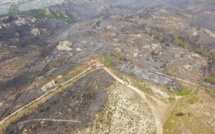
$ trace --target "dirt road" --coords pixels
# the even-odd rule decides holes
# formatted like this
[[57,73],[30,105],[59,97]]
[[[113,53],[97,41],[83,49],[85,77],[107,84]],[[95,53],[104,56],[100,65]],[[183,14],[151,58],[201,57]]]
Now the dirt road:
[[[2,129],[9,124],[12,121],[7,121],[9,120],[13,117],[18,115],[21,116],[18,114],[22,114],[24,113],[20,113],[23,112],[27,107],[31,107],[29,106],[33,107],[33,105],[37,105],[41,103],[43,103],[45,97],[45,101],[47,97],[47,99],[51,96],[53,95],[51,94],[52,92],[54,96],[55,92],[53,92],[59,88],[59,86],[55,87],[54,89],[50,90],[38,98],[34,100],[26,105],[20,108],[8,116],[4,118],[4,119],[0,121],[0,133],[4,132],[3,131]],[[84,74],[87,74],[88,70],[89,72],[89,73],[98,69],[91,70],[91,68],[87,68],[87,69],[78,74],[69,80],[59,85],[61,86],[65,85],[72,81],[73,81],[73,80],[78,78]],[[4,127],[2,127],[3,125]]]
[[137,93],[143,98],[150,108],[155,119],[156,129],[156,134],[163,134],[163,127],[160,120],[160,117],[156,109],[153,105],[146,97],[144,93],[142,92],[137,88],[131,85],[130,85],[126,82],[125,82],[112,73],[108,68],[104,67],[103,69],[109,74],[117,81],[131,89]]

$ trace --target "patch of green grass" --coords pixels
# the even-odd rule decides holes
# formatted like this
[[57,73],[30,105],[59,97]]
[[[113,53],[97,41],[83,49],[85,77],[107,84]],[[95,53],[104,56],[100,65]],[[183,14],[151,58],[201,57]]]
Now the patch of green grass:
[[140,90],[148,94],[153,94],[153,91],[143,83],[135,78],[136,77],[130,77],[132,81],[132,82],[134,85],[136,87]]
[[179,89],[175,91],[176,95],[184,96],[189,95],[191,94],[192,90],[184,89]]
[[181,103],[179,103],[173,110],[167,120],[164,125],[164,132],[162,133],[166,134],[170,134],[179,133],[180,128],[185,124],[187,124],[189,121],[191,117],[191,113],[187,111],[181,111],[181,108],[186,106]]
[[[163,87],[167,90],[168,93],[175,95],[173,94],[180,96],[186,96],[191,94],[192,90],[187,89],[183,89],[171,90],[167,85]],[[196,92],[198,92],[197,90]]]
[[180,122],[180,118],[176,116],[175,117],[175,112],[177,111],[173,111],[170,115],[164,126],[164,134],[173,134],[176,130],[178,127],[178,123]]
[[124,81],[127,81],[125,82],[130,83],[131,81],[131,85],[135,86],[136,87],[141,91],[148,94],[152,95],[154,94],[151,88],[147,87],[147,84],[146,86],[145,82],[149,82],[143,79],[138,79],[135,75],[129,74],[127,74],[123,72],[121,72],[115,68],[112,68],[114,72],[118,77]]
[[103,55],[99,58],[100,62],[102,62],[106,67],[110,67],[111,63],[112,63],[112,59],[110,55]]
[[170,87],[168,85],[164,85],[164,87],[166,90],[170,90]]
[[186,102],[190,104],[194,104],[198,101],[197,97],[193,96],[193,97],[187,99]]
[[79,65],[64,73],[61,78],[57,78],[54,80],[60,83],[65,81],[70,77],[75,75],[79,73],[83,70],[87,68],[87,65],[85,64],[81,64]]
[[200,89],[196,89],[193,93],[193,94],[198,95]]
[[215,90],[212,90],[213,95],[215,95]]
[[171,102],[174,102],[175,100],[175,98],[174,97],[170,97],[167,99]]

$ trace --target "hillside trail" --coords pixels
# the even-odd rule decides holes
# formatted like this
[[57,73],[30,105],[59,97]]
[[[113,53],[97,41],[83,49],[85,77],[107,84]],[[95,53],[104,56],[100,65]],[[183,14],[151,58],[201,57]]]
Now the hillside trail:
[[177,80],[181,82],[189,84],[195,86],[201,86],[201,85],[196,83],[185,80],[177,77],[172,76],[159,72],[154,71],[147,69],[143,69],[144,71],[151,72],[155,74],[163,76],[168,77],[174,80]]
[[[7,121],[14,116],[15,116],[25,110],[25,108],[30,107],[28,106],[33,106],[34,104],[38,102],[39,103],[40,101],[40,103],[44,102],[41,100],[44,99],[48,98],[48,95],[51,93],[55,93],[53,92],[59,88],[59,86],[56,87],[50,90],[38,98],[34,100],[23,106],[6,117],[4,119],[0,120],[0,129],[0,133],[4,131],[2,130],[1,126],[5,125],[5,122],[7,125],[8,123],[8,122],[6,123],[6,121]],[[100,69],[100,68],[95,69],[91,70],[91,68],[88,68],[78,74],[72,78],[61,84],[59,85],[62,86],[63,86],[69,83],[75,79],[79,78],[77,77],[81,77],[81,76],[94,71]]]
[[163,134],[163,127],[161,122],[159,113],[158,113],[156,108],[154,106],[146,97],[144,93],[137,88],[131,85],[128,85],[127,82],[124,81],[119,78],[108,69],[109,68],[104,67],[103,69],[117,81],[122,84],[131,89],[141,96],[142,99],[147,103],[151,110],[155,120],[156,130],[156,134]]

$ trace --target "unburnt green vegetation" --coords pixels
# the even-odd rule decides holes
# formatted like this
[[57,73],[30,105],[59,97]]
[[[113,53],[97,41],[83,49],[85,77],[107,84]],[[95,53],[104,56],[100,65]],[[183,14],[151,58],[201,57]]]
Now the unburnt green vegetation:
[[192,90],[186,89],[179,89],[175,91],[176,95],[184,96],[189,95],[191,94]]
[[165,43],[165,44],[169,45],[170,43],[176,45],[181,46],[190,50],[192,49],[192,47],[188,42],[183,39],[178,35],[173,35],[175,36],[171,35],[165,35],[162,33],[160,33],[156,30],[150,30],[148,34],[152,36],[161,43]]
[[57,10],[56,10],[49,8],[51,9],[35,9],[27,11],[20,12],[20,16],[21,15],[31,16],[37,18],[42,18],[55,19],[64,21],[70,23],[74,23],[75,21],[71,15],[69,15],[64,12]]
[[[165,85],[167,86],[164,86],[164,87],[168,93],[175,95],[182,96],[187,96],[191,95],[193,90],[184,88],[179,89],[175,90],[171,90],[169,86]],[[195,89],[194,92],[196,94],[198,93],[198,89],[197,92]]]
[[72,15],[60,10],[50,8],[40,9],[34,9],[26,11],[19,11],[19,9],[17,5],[12,5],[9,10],[8,14],[1,15],[0,17],[9,16],[13,16],[20,15],[29,16],[40,19],[45,19],[43,18],[50,19],[54,19],[63,21],[69,23],[74,23],[75,21],[75,20]]
[[190,50],[192,49],[191,45],[186,41],[182,40],[179,36],[174,36],[173,42],[176,46],[177,45],[181,46]]
[[101,55],[99,59],[100,61],[100,62],[104,64],[106,67],[110,67],[110,66],[112,62],[112,60],[111,55],[102,55],[102,57]]
[[191,97],[186,100],[187,103],[191,104],[195,104],[198,100],[198,98],[194,96]]

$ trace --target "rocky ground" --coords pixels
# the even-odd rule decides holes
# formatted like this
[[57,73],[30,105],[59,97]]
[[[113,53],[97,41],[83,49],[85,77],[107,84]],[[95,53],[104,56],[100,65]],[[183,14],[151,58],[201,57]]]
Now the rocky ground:
[[[57,42],[52,42],[53,44],[47,41],[47,38],[51,38],[54,36],[66,27],[69,27],[61,22],[57,22],[53,21],[51,26],[47,24],[47,20],[38,20],[34,18],[24,17],[6,17],[1,19],[1,50],[1,62],[0,64],[1,68],[0,72],[1,74],[0,79],[1,91],[5,93],[1,95],[1,103],[5,103],[4,108],[1,108],[1,114],[9,104],[15,99],[17,94],[28,85],[38,77],[44,75],[44,72],[40,72],[45,66],[52,69],[53,67],[52,65],[46,66],[49,61],[54,56],[49,56],[55,48]],[[59,25],[59,27],[55,26]]]

